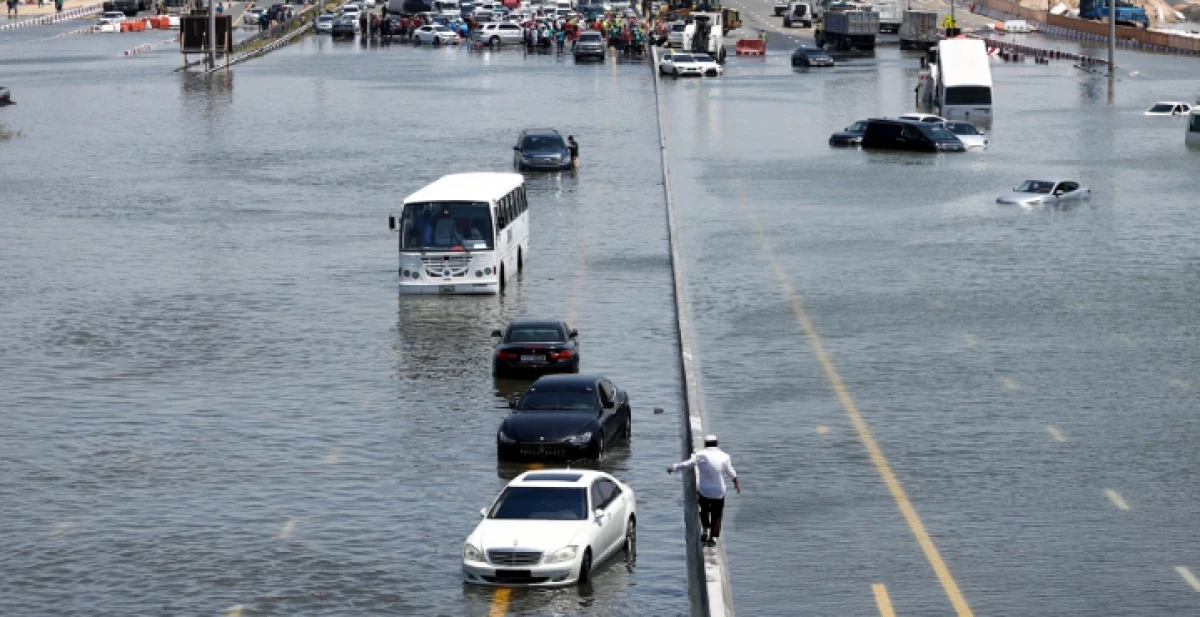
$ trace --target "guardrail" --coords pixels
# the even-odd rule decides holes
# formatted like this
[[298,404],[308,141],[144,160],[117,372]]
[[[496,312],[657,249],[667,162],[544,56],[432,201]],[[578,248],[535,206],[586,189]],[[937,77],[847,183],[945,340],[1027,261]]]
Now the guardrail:
[[12,23],[0,25],[0,31],[24,27],[57,23],[63,21],[83,17],[103,11],[103,4],[96,4],[83,7],[78,7],[66,10],[59,13],[37,17]]
[[[1107,41],[1108,23],[1075,18],[1027,8],[1011,0],[975,0],[971,5],[972,12],[997,19],[1022,19],[1035,23],[1039,32],[1070,39],[1098,43]],[[1116,29],[1118,46],[1135,50],[1192,55],[1200,55],[1200,39],[1157,31],[1118,25]]]
[[[650,65],[655,92],[668,231],[679,350],[684,412],[681,416],[681,453],[683,458],[689,458],[695,450],[695,444],[702,444],[705,434],[698,361],[693,351],[689,305],[685,277],[679,250],[678,224],[674,206],[667,152],[658,66],[658,48],[652,46]],[[683,474],[685,537],[690,614],[697,617],[733,617],[733,609],[723,537],[714,548],[701,546],[697,484],[698,470],[690,474]]]

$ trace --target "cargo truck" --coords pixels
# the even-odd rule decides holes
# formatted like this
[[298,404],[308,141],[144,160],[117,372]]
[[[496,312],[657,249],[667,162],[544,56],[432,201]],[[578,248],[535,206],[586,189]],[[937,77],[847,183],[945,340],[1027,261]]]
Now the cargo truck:
[[[1149,27],[1149,21],[1146,11],[1142,8],[1124,0],[1116,0],[1116,21],[1118,25]],[[1108,2],[1112,0],[1080,0],[1079,16],[1084,19],[1104,21],[1108,19],[1110,11]]]
[[821,23],[814,32],[815,43],[820,47],[831,46],[834,50],[843,51],[853,48],[864,51],[874,50],[876,42],[876,35],[879,31],[879,13],[872,11],[853,10],[855,11],[826,12]]
[[901,50],[913,49],[926,50],[936,45],[941,38],[938,26],[938,14],[934,11],[909,10],[904,12],[899,34],[899,44]]
[[872,9],[879,14],[879,32],[893,33],[897,33],[901,26],[901,11],[898,3],[893,0],[876,1]]

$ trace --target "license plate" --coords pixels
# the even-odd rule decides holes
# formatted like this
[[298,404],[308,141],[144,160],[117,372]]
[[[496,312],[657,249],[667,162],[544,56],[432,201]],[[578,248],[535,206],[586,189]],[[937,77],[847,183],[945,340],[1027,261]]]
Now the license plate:
[[442,293],[454,293],[455,289],[455,285],[441,285],[438,290]]
[[503,580],[508,579],[525,579],[531,577],[531,570],[496,570],[495,574],[497,579]]
[[546,357],[542,355],[520,355],[520,361],[525,362],[545,362]]

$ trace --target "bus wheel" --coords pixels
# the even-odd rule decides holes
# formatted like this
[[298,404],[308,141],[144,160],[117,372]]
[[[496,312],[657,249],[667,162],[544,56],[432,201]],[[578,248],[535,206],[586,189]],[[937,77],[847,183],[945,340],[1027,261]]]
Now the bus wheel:
[[518,271],[523,271],[523,256],[522,249],[519,247],[517,259]]

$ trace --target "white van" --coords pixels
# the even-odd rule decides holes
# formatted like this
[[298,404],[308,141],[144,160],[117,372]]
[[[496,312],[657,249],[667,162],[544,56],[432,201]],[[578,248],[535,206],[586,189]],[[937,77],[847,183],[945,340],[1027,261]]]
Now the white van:
[[1185,144],[1189,146],[1200,147],[1200,106],[1196,106],[1191,109],[1190,113],[1186,116],[1187,120],[1187,126],[1185,136]]
[[991,120],[993,112],[993,86],[987,52],[984,41],[977,39],[949,39],[938,43],[935,102],[944,117],[951,118],[965,118],[972,121],[980,119]]

